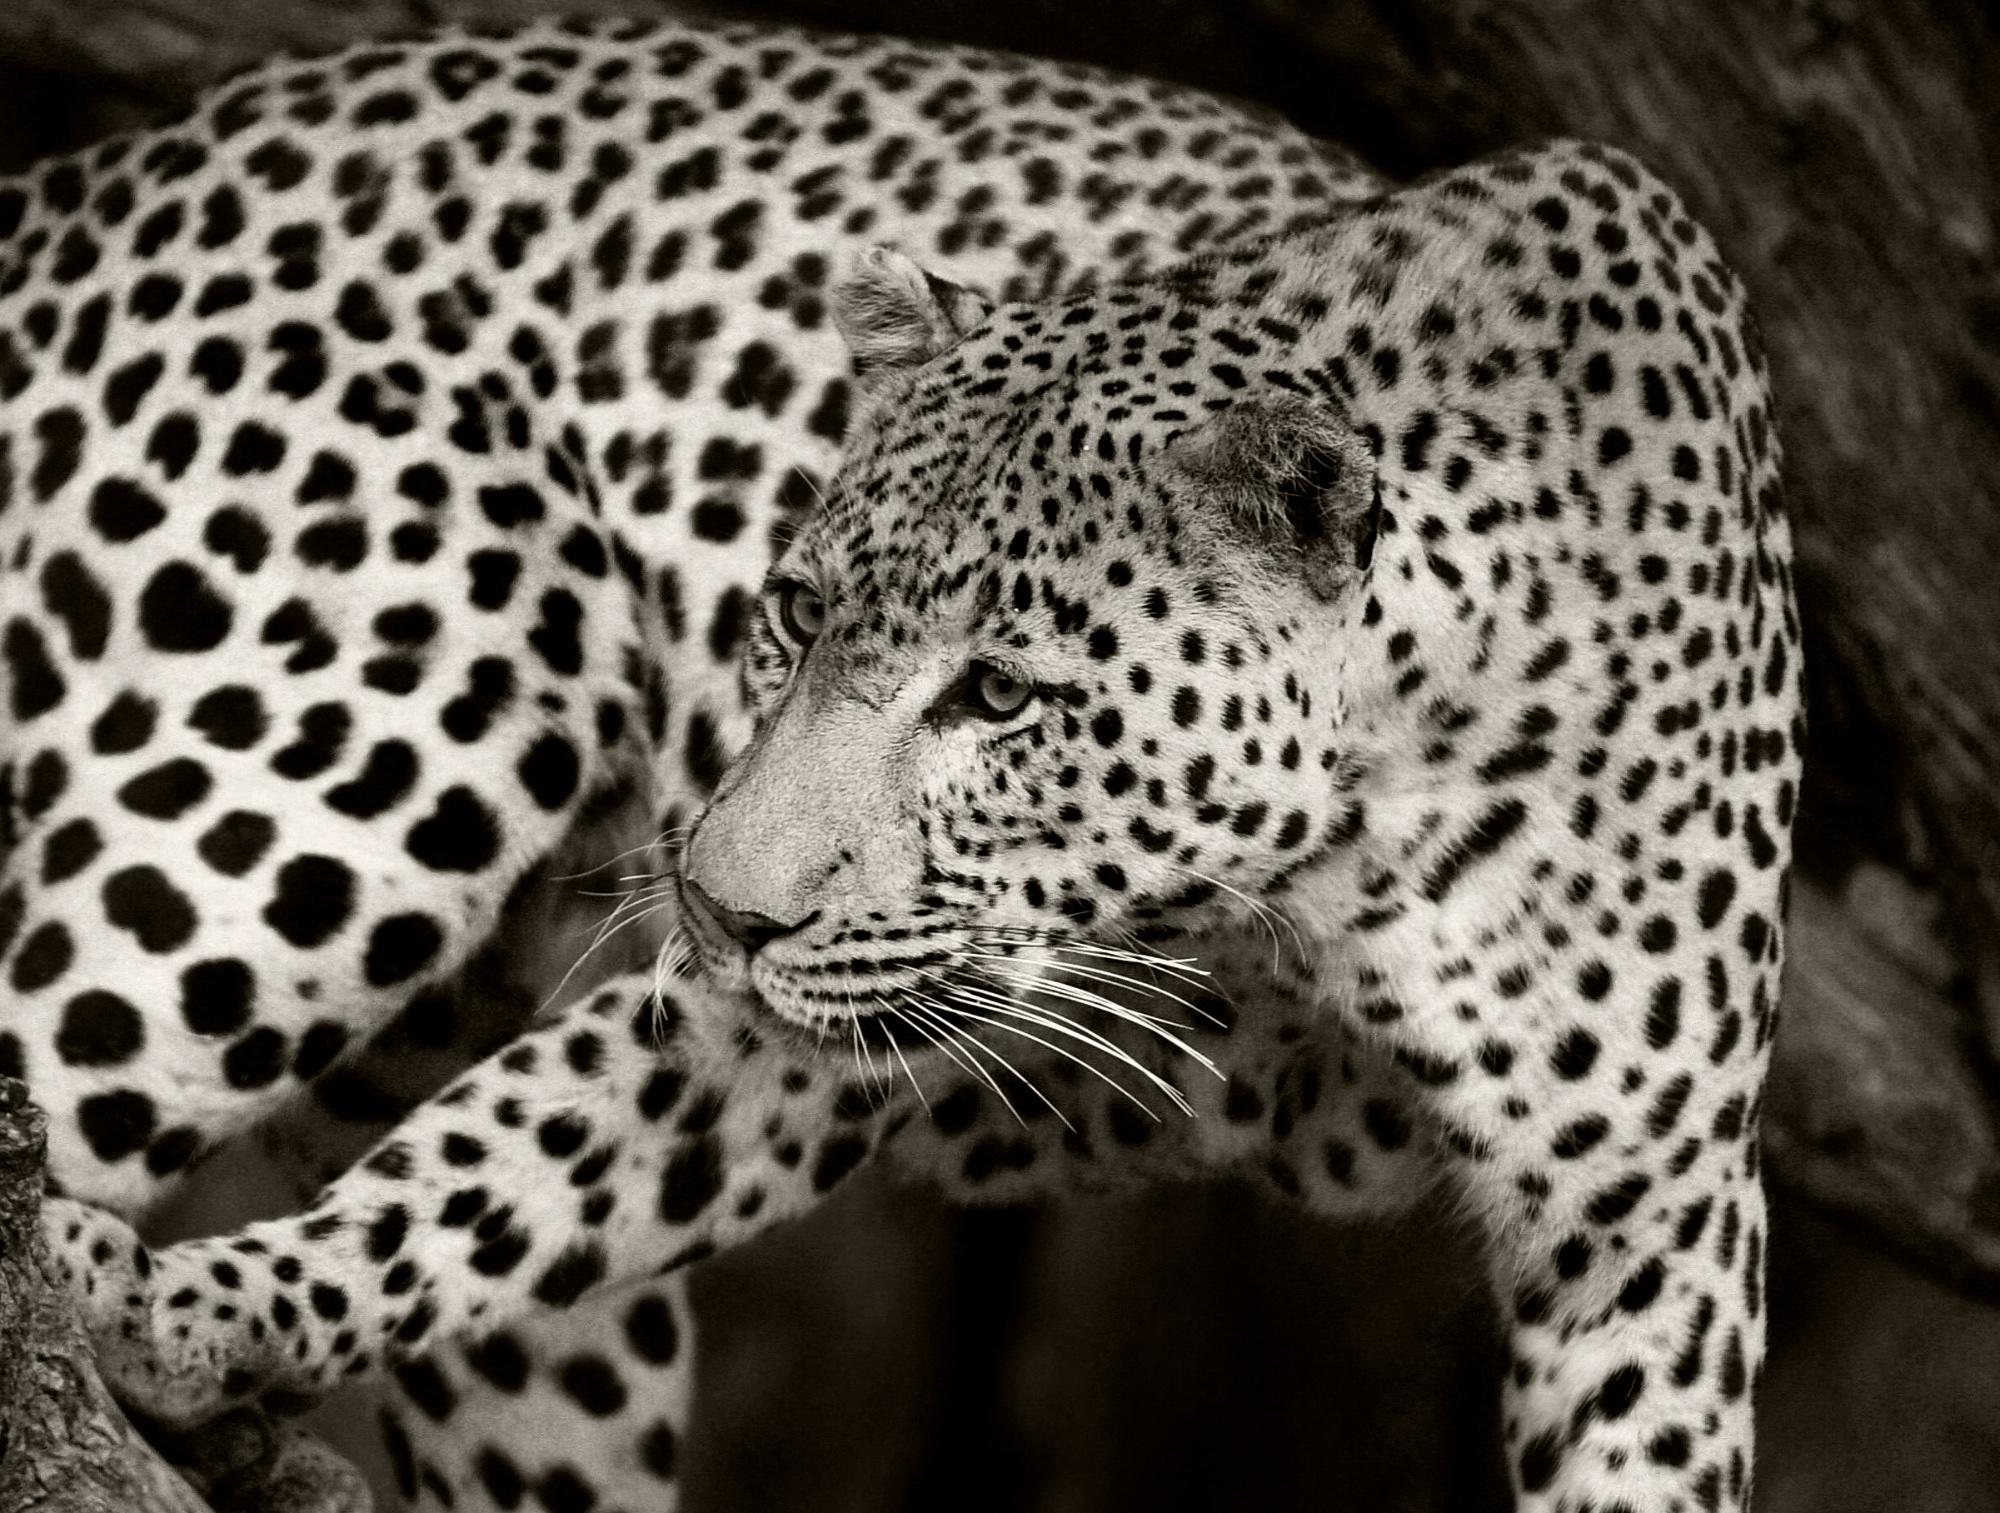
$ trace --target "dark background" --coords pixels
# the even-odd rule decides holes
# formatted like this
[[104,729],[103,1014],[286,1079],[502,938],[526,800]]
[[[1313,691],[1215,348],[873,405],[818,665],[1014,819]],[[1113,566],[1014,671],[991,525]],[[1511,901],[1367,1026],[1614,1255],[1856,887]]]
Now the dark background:
[[[1926,677],[1981,717],[1993,711],[1992,648],[1992,487],[1927,490],[1958,510],[1955,543],[1974,584],[1935,625],[1869,597],[1880,573],[1849,582],[1843,562],[1923,540],[1923,519],[1889,509],[1868,466],[1887,446],[1924,447],[1976,470],[2000,419],[1985,357],[2000,340],[1990,189],[2000,75],[1991,25],[1973,5],[1797,3],[1673,4],[1108,3],[809,0],[735,12],[1005,46],[1171,77],[1265,101],[1399,175],[1563,128],[1593,130],[1654,157],[1691,134],[1702,149],[1669,161],[1767,306],[1793,450],[1824,527],[1802,519],[1803,581],[1822,655],[1814,692],[1821,765],[1803,848],[1802,907],[1829,937],[1868,960],[1797,948],[1774,1090],[1771,1357],[1762,1390],[1758,1507],[1765,1513],[2000,1510],[2000,1327],[1992,1253],[1978,1248],[2000,1209],[1992,1155],[1991,825],[1992,785],[1927,735]],[[687,1464],[690,1513],[812,1509],[832,1513],[1163,1513],[1315,1507],[1471,1513],[1506,1506],[1494,1425],[1501,1349],[1469,1237],[1440,1214],[1387,1231],[1328,1232],[1222,1186],[1036,1212],[956,1212],[870,1177],[810,1221],[702,1271],[704,1411]],[[39,32],[0,21],[0,171],[166,112],[203,68],[186,60],[153,66],[139,30],[72,50],[48,40],[101,2],[68,0],[69,18]],[[214,0],[218,29],[241,45],[341,35],[452,7],[395,0]],[[1871,361],[1935,381],[1900,395],[1937,433],[1881,438],[1881,404],[1856,401],[1846,424],[1825,396]],[[366,1445],[359,1414],[336,1404],[321,1416],[347,1445]],[[1822,324],[1795,333],[1796,284],[1821,297]],[[1943,329],[1944,360],[1910,334],[1914,309]],[[1853,169],[1872,154],[1904,176],[1884,190]],[[483,0],[456,10],[530,15],[534,0]],[[637,0],[587,0],[590,9],[646,10]],[[1901,131],[1922,151],[1875,151]]]

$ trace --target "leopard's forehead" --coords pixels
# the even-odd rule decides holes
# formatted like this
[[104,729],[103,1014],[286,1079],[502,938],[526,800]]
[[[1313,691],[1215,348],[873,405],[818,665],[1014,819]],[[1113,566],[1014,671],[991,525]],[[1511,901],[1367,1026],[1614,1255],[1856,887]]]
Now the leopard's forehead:
[[[802,537],[797,556],[845,609],[842,628],[850,638],[885,635],[896,644],[980,635],[1012,643],[1080,628],[1106,585],[1181,580],[1200,570],[1202,553],[1188,535],[1160,461],[1161,449],[1193,420],[1191,412],[1130,405],[1123,381],[1074,366],[1057,384],[974,400],[934,428],[878,430],[862,441],[829,491],[828,506]],[[948,397],[954,380],[944,375],[932,392]],[[1001,332],[991,345],[1006,352],[1012,332]]]

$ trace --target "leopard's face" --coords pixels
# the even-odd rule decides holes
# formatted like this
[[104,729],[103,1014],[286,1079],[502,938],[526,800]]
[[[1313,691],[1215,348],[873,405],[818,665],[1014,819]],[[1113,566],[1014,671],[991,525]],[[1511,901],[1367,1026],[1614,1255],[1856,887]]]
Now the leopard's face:
[[685,917],[713,976],[753,989],[787,1020],[848,1033],[848,1018],[920,1046],[959,1011],[1006,1017],[1005,995],[1033,979],[1125,971],[1106,951],[1141,950],[1269,891],[1277,877],[1304,866],[1345,813],[1340,709],[1326,695],[1363,577],[1364,517],[1323,597],[1306,590],[1266,542],[1218,517],[1195,458],[1204,416],[1140,412],[1073,378],[1019,399],[968,404],[958,377],[1009,351],[1043,313],[1008,308],[940,362],[878,398],[823,511],[779,559],[766,583],[745,670],[758,733],[692,834],[682,864]]

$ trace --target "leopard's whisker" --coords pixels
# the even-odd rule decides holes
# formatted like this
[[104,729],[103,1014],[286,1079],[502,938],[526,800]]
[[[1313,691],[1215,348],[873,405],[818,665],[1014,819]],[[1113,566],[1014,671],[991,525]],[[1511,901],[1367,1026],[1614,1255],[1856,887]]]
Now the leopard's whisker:
[[[1069,984],[1047,984],[1031,975],[991,966],[984,961],[976,961],[971,966],[972,971],[998,985],[997,989],[980,988],[982,993],[1015,1006],[1031,1007],[1021,1001],[1021,994],[1042,987],[1049,990],[1049,996],[1090,1009],[1100,1009],[1103,1005],[1096,995],[1086,990],[1065,991]],[[1161,1026],[1178,1027],[1173,1023],[1122,1005],[1116,1005],[1121,1017],[1157,1035]],[[1122,1055],[1124,1050],[1097,1031],[1072,1020],[1080,1029],[1103,1040],[1106,1048]],[[1044,1005],[1035,1006],[1037,1012],[1054,1014],[1059,1011]]]
[[613,889],[574,889],[575,897],[626,898],[661,893],[672,889],[675,885],[672,878],[661,880],[657,874],[627,874],[617,881],[635,883],[635,886]]
[[1046,948],[1122,962],[1154,972],[1163,972],[1175,979],[1192,985],[1213,979],[1212,971],[1200,965],[1197,957],[1171,957],[1159,952],[1090,941],[1049,942]]
[[[1164,1090],[1183,1113],[1192,1115],[1193,1110],[1179,1091],[1121,1047],[1056,1012],[1029,1010],[995,995],[957,988],[953,993],[1010,1019],[1019,1019],[1055,1034],[1068,1036],[1112,1056]],[[1100,1067],[1065,1047],[1019,1029],[1013,1029],[1078,1065],[1134,1103],[1158,1123],[1159,1114],[1137,1094]],[[997,1023],[995,1028],[1011,1028]]]
[[[665,891],[665,885],[622,890],[612,894],[600,895],[620,898],[621,902],[605,917],[613,920],[625,910],[660,894]],[[604,923],[600,920],[600,930]]]
[[677,976],[692,954],[692,941],[683,928],[676,926],[655,958],[653,976],[653,1014],[651,1028],[655,1047],[664,1047],[668,1034],[666,996],[666,982],[669,976]]
[[[1124,1047],[1056,1010],[1025,1005],[1012,995],[965,985],[953,985],[951,990],[1003,1015],[1021,1018],[1049,1030],[1078,1040],[1130,1067],[1160,1090],[1185,1113],[1192,1115],[1194,1110],[1178,1087],[1146,1065]],[[1157,1118],[1153,1110],[1135,1095],[1093,1065],[1079,1060],[1080,1064],[1116,1087]]]
[[1129,926],[1117,926],[1113,931],[1118,943],[1089,941],[1079,942],[1080,945],[1113,951],[1167,969],[1179,968],[1184,973],[1206,978],[1211,975],[1207,969],[1200,966],[1198,956],[1170,956],[1158,946],[1143,941]]
[[990,1088],[1019,1123],[1026,1124],[1005,1093],[969,1050],[963,1038],[943,1020],[939,1012],[941,1005],[932,997],[904,988],[903,995],[912,1021],[948,1056],[967,1073]]
[[[614,936],[632,925],[649,918],[665,905],[662,901],[652,901],[636,894],[622,903],[601,922],[591,942],[576,958],[544,999],[541,1008],[545,1010],[557,1001],[569,982],[583,965]],[[621,922],[618,917],[629,909],[637,909]]]
[[[1088,1063],[1037,1035],[966,1007],[941,1005],[941,1012],[981,1024],[1031,1041],[1087,1067]],[[1039,1086],[1000,1052],[975,1039],[974,1043],[982,1046],[1038,1097],[1071,1134],[1077,1133],[1074,1124]]]
[[[971,933],[972,938],[984,938],[995,944],[1032,945],[1045,950],[1122,962],[1151,971],[1160,971],[1191,986],[1213,975],[1193,957],[1170,957],[1142,944],[1129,948],[1094,941],[1073,939],[1036,927],[1007,925],[977,927]],[[1017,934],[1026,939],[1012,938]]]
[[944,1005],[934,1004],[920,1009],[912,1005],[912,1012],[921,1016],[955,1044],[965,1049],[967,1054],[960,1064],[992,1090],[1019,1125],[1026,1129],[1027,1122],[990,1073],[978,1063],[977,1057],[971,1054],[971,1048],[976,1046],[991,1055],[997,1054],[975,1038],[963,1035],[945,1022],[941,1015]]
[[848,1015],[846,1020],[849,1026],[856,1074],[858,1078],[873,1082],[871,1058],[870,1071],[864,1073],[863,1066],[864,1047],[860,1029],[859,1017]]
[[[1168,999],[1193,1013],[1202,1012],[1186,999],[1169,990],[1105,968],[1084,966],[1076,963],[1036,958],[1035,964],[1050,970],[1066,972],[1095,981],[1104,982],[1132,988],[1147,995]],[[966,954],[977,958],[990,960],[1019,961],[1019,956],[970,950]],[[1044,952],[1052,948],[1033,944],[1026,949]]]
[[[930,1110],[930,1103],[907,1060],[895,1036],[891,1034],[885,1037],[914,1092],[928,1116]],[[876,998],[883,1004],[882,1012],[889,1014],[906,1024],[910,1023],[908,1017],[898,1008],[884,1000],[877,993]]]
[[[971,1075],[979,1075],[952,1046],[945,1043],[902,1007],[895,1011],[932,1045]],[[906,986],[895,991],[908,1008],[914,1008],[918,999],[928,1004],[932,1001]]]
[[[876,1071],[873,1048],[869,1046],[866,1034],[860,1032],[861,1017],[857,1015],[850,1020],[856,1027],[857,1036],[870,1075],[870,1079],[878,1089],[885,1091],[893,1085],[893,1068],[888,1068],[886,1073]],[[850,990],[849,997],[851,1003],[853,996]],[[887,1057],[884,1064],[887,1068]]]
[[981,958],[975,953],[968,953],[973,970],[1008,989],[1016,999],[1035,994],[1075,1005],[1086,1010],[1105,1013],[1168,1040],[1189,1054],[1199,1054],[1177,1042],[1170,1031],[1187,1028],[1180,1023],[1109,999],[1085,986],[1042,976],[1038,972],[1026,970],[1008,958]]
[[[1003,981],[982,966],[974,966],[973,971],[996,982],[1003,982],[1000,990],[975,985],[960,979],[948,978],[940,974],[928,974],[946,991],[975,993],[988,1004],[1026,1009],[1030,1006],[1021,1003],[1017,994],[1006,989]],[[1129,1059],[1129,1053],[1099,1032],[1071,1019],[1053,1008],[1037,1007],[1033,1012],[1055,1016],[1072,1026],[1079,1036],[1087,1037],[1105,1051],[1122,1059]]]
[[664,993],[667,980],[681,976],[694,957],[694,945],[692,937],[683,926],[676,924],[654,959],[654,990],[656,995]]
[[1180,1026],[1131,1008],[1081,985],[1051,979],[1032,973],[981,963],[979,970],[997,981],[1015,984],[1018,994],[1040,993],[1108,1014],[1145,1030],[1196,1062],[1218,1079],[1226,1079],[1226,1075],[1209,1056],[1192,1045],[1175,1032]]
[[1300,959],[1311,960],[1311,954],[1295,925],[1278,910],[1233,886],[1190,867],[1176,864],[1176,869],[1235,898],[1263,925],[1271,937],[1274,949],[1274,968],[1282,956],[1282,947],[1273,924],[1282,924],[1291,935]]
[[578,872],[552,876],[551,881],[572,881],[591,876],[635,854],[669,847],[674,841],[685,838],[689,827],[683,826],[661,832],[652,839],[625,849],[593,866]]

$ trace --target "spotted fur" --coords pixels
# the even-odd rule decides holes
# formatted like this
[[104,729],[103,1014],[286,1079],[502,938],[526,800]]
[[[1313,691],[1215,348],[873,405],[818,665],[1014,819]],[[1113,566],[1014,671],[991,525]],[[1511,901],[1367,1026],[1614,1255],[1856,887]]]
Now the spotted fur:
[[[688,841],[682,889],[713,976],[799,1026],[907,1042],[941,1028],[959,982],[1002,956],[1024,977],[1061,971],[1063,948],[1092,939],[1156,943],[1213,929],[1219,915],[1276,923],[1310,974],[1299,995],[1385,1053],[1484,1231],[1512,1339],[1504,1424],[1523,1507],[1707,1509],[1748,1499],[1754,1383],[1762,1353],[1763,1206],[1754,1133],[1776,1006],[1788,847],[1802,737],[1797,625],[1766,371],[1739,285],[1672,193],[1623,154],[1562,142],[1478,164],[1351,207],[1317,228],[1212,254],[1157,278],[1054,302],[974,306],[903,267],[864,268],[846,319],[922,335],[882,372],[826,506],[775,564],[748,675],[761,725]],[[883,321],[884,290],[917,309]]]
[[[992,55],[740,28],[609,25],[383,47],[246,75],[178,127],[116,142],[0,189],[1,1064],[53,1108],[55,1180],[51,1222],[122,1392],[167,1419],[393,1368],[390,1441],[407,1497],[450,1506],[657,1507],[671,1494],[688,1351],[673,1269],[817,1201],[881,1145],[963,1193],[1010,1196],[1194,1170],[1249,1169],[1320,1213],[1385,1209],[1451,1182],[1485,1223],[1514,1341],[1506,1429],[1524,1507],[1665,1509],[1745,1500],[1763,1260],[1754,1142],[1798,750],[1796,632],[1763,369],[1738,287],[1673,195],[1624,157],[1566,143],[1391,193],[1340,155],[1246,111],[1161,86]],[[569,1002],[419,1109],[301,1216],[155,1251],[123,1226],[200,1155],[309,1087],[352,1090],[377,1033],[467,1059],[477,1040],[422,1029],[487,956],[554,955],[536,881],[582,838],[699,818],[674,881],[707,980],[625,976]],[[1156,954],[1195,933],[1224,994]]]

